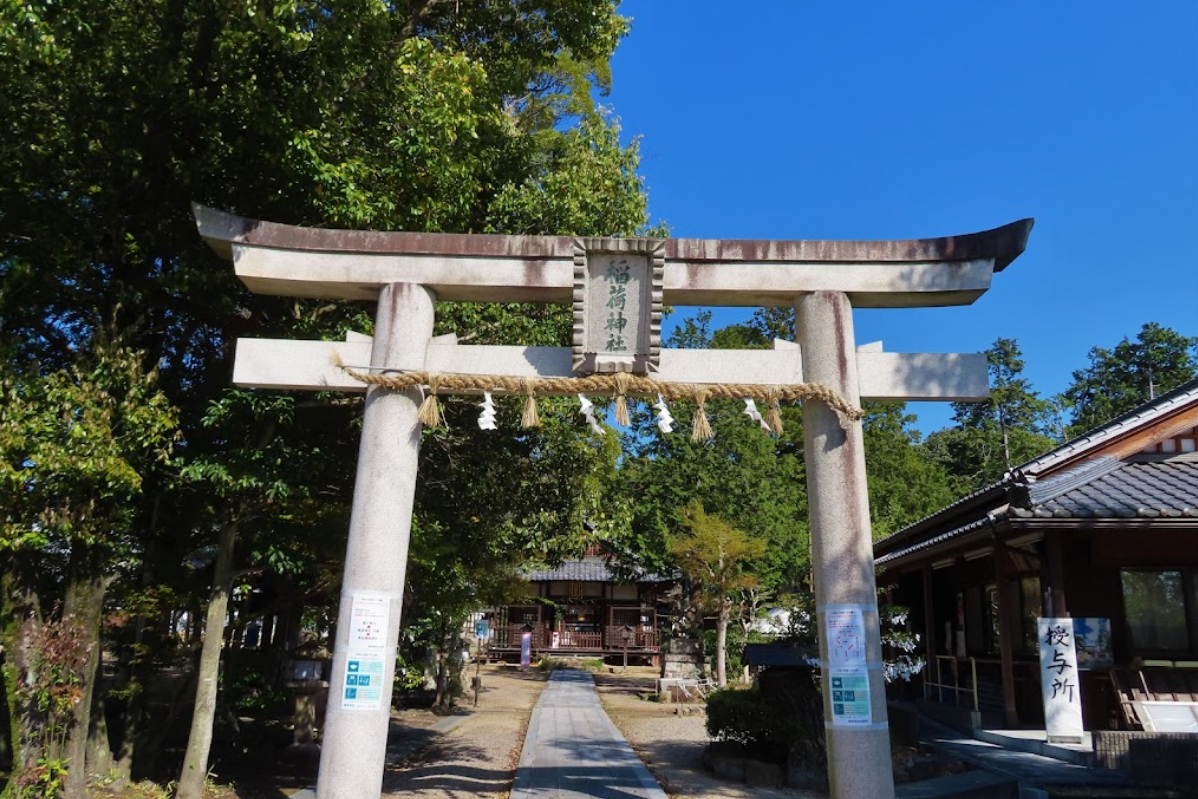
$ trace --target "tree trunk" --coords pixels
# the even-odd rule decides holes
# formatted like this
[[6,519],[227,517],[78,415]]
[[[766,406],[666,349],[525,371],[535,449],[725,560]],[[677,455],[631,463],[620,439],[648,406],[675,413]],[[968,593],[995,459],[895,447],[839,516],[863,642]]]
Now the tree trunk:
[[237,521],[225,522],[221,528],[201,650],[197,674],[197,684],[193,715],[185,757],[175,799],[201,799],[207,774],[216,707],[219,669],[233,573],[233,554],[237,533]]
[[8,741],[11,768],[10,781],[15,780],[26,766],[34,762],[39,754],[31,716],[19,698],[17,689],[18,681],[24,677],[29,661],[30,646],[28,621],[32,619],[40,621],[40,606],[39,597],[31,581],[21,579],[23,572],[18,567],[0,574],[0,607],[4,611],[0,621],[0,647],[3,651],[0,661],[2,667],[3,693],[6,706],[3,712],[5,727],[3,734]]
[[[13,705],[13,699],[11,695],[14,687],[9,684],[7,663],[4,654],[4,646],[0,644],[0,772],[8,773],[12,771],[14,766],[15,746],[12,736],[13,725],[11,713]],[[4,787],[0,786],[0,792]]]
[[718,618],[716,647],[717,651],[717,682],[719,687],[723,688],[727,686],[726,663],[727,632],[729,624],[729,613],[725,608],[721,608]]
[[77,624],[80,631],[79,645],[88,652],[81,676],[82,695],[75,706],[66,749],[68,767],[64,789],[64,799],[88,799],[87,778],[89,774],[87,756],[101,655],[101,624],[106,583],[100,570],[106,561],[94,548],[76,544],[72,549],[70,564],[70,581],[66,590],[63,608],[63,621]]

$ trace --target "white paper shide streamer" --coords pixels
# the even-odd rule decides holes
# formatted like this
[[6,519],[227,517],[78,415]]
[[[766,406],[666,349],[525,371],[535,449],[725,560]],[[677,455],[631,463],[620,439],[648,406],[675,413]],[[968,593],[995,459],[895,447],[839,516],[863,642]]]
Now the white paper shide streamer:
[[478,406],[482,409],[478,421],[479,428],[483,430],[496,430],[496,413],[491,393],[489,392],[484,392],[484,401]]
[[760,413],[753,399],[748,398],[744,400],[745,404],[745,409],[741,412],[747,415],[753,421],[759,424],[762,429],[767,432],[772,432],[770,426]]
[[668,409],[663,397],[659,393],[657,402],[652,407],[657,411],[657,419],[656,423],[659,429],[663,433],[672,433],[674,420]]
[[594,415],[594,405],[586,396],[581,393],[577,395],[580,401],[580,411],[584,416],[586,421],[590,428],[594,433],[602,435],[605,431],[599,424]]

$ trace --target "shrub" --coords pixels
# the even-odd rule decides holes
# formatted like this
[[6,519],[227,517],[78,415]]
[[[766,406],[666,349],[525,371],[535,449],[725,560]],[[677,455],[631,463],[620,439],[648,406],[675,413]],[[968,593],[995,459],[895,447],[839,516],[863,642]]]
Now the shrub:
[[756,689],[746,690],[720,690],[708,695],[706,731],[714,739],[741,743],[751,752],[775,759],[783,759],[792,745],[806,736],[805,732],[796,719],[776,702],[772,703]]

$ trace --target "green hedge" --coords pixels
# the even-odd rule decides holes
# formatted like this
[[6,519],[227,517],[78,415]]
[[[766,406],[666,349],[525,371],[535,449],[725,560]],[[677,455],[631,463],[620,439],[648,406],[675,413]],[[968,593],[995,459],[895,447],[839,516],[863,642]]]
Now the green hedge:
[[739,742],[751,751],[775,758],[785,757],[786,753],[794,743],[806,737],[802,725],[776,702],[770,702],[756,689],[746,690],[720,690],[708,695],[706,731],[713,739]]

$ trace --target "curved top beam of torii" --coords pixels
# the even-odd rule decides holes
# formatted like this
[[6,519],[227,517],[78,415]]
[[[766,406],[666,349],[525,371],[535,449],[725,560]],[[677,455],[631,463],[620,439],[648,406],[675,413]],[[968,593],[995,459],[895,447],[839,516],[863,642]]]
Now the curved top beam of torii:
[[[252,292],[285,296],[375,300],[384,284],[403,282],[427,285],[441,300],[570,303],[574,286],[574,256],[577,240],[571,237],[387,232],[299,227],[248,219],[195,204],[194,211],[200,233],[217,252],[233,260],[238,276]],[[1024,251],[1034,220],[1024,219],[989,231],[931,239],[877,241],[664,239],[662,243],[665,259],[663,294],[666,305],[759,306],[790,306],[796,294],[823,290],[847,293],[854,307],[926,307],[970,304],[988,289],[993,273],[1002,270]]]

